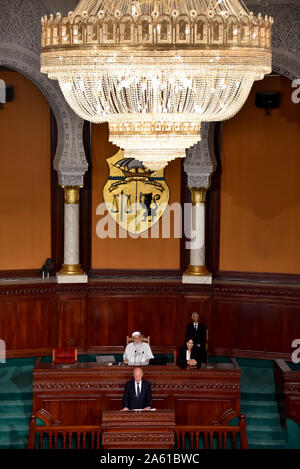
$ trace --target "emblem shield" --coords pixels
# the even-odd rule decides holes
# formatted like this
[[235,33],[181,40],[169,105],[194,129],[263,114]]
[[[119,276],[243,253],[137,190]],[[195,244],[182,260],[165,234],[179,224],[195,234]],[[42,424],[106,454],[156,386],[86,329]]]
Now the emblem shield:
[[121,150],[106,161],[109,165],[110,173],[109,178],[103,190],[103,196],[107,209],[117,224],[130,233],[136,235],[145,232],[159,220],[163,214],[168,204],[170,194],[169,189],[164,178],[164,169],[159,170],[154,172],[145,167],[141,162],[132,158],[124,158],[124,152]]

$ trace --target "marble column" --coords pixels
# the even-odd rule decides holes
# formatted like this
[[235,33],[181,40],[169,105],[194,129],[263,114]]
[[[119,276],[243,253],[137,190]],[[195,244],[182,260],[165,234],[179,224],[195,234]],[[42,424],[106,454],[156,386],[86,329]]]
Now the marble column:
[[191,240],[187,242],[190,255],[190,263],[186,271],[183,275],[182,282],[187,283],[212,284],[212,276],[205,264],[205,205],[207,188],[190,187],[192,199],[191,216],[191,232],[192,236]]
[[80,194],[79,196],[80,186],[64,186],[65,199],[64,208],[64,263],[60,272],[58,273],[57,278],[58,283],[87,283],[88,279],[87,275],[83,271],[79,262],[79,206]]

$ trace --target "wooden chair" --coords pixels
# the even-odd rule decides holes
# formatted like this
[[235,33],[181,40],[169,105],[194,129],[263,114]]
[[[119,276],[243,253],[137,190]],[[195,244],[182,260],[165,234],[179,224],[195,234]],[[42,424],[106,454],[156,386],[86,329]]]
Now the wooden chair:
[[77,349],[73,347],[68,347],[70,348],[57,348],[52,351],[52,361],[55,363],[62,363],[73,364],[77,362]]
[[[150,346],[150,336],[146,337],[145,338],[142,334],[141,339],[142,341],[148,343]],[[134,341],[134,338],[129,336],[127,336],[126,339],[126,345],[130,344],[129,343]]]

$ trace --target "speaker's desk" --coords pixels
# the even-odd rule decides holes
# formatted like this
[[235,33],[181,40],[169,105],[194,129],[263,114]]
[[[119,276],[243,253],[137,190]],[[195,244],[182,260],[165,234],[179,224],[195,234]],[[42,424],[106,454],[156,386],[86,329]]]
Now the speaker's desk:
[[[38,359],[33,372],[33,410],[45,409],[52,414],[53,418],[66,424],[99,424],[101,420],[101,414],[103,410],[119,410],[122,406],[122,399],[125,383],[132,378],[133,366],[99,366],[96,362],[78,363],[72,365],[41,363]],[[175,365],[155,366],[143,366],[144,378],[150,381],[152,386],[153,407],[160,409],[171,409],[175,411],[177,425],[194,425],[225,424],[233,417],[240,414],[240,370],[236,361],[232,359],[232,363],[224,363],[214,364],[212,369],[189,369],[183,370]]]
[[175,415],[174,411],[168,410],[146,411],[131,411],[127,412],[115,411],[107,411],[103,410],[101,424],[102,432],[102,444],[104,449],[140,448],[155,449],[173,449],[175,442]]

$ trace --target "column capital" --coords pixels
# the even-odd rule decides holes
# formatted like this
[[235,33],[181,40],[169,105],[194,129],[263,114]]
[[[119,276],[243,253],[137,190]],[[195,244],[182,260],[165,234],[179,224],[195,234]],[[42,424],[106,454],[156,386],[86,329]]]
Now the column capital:
[[189,187],[192,197],[192,205],[194,206],[202,204],[205,204],[206,200],[206,193],[208,189],[209,188],[203,187]]
[[74,205],[79,204],[80,196],[79,190],[84,186],[62,186],[63,190],[64,188],[64,193],[65,197],[64,200],[65,204],[71,205],[70,204]]
[[217,165],[214,153],[214,123],[202,123],[201,130],[201,140],[191,148],[187,149],[186,154],[187,156],[184,162],[184,170],[187,176],[187,183],[188,187],[205,187],[209,188],[211,184],[211,177],[215,170]]

